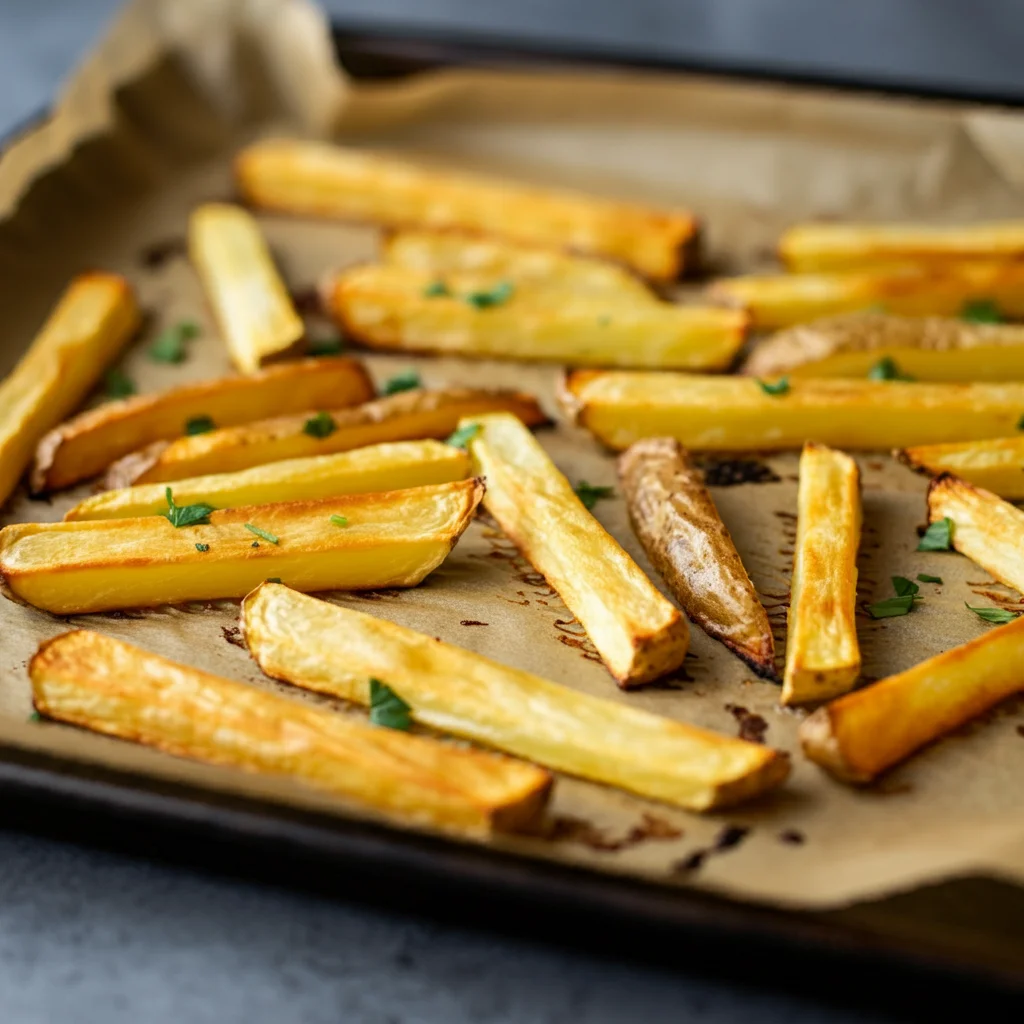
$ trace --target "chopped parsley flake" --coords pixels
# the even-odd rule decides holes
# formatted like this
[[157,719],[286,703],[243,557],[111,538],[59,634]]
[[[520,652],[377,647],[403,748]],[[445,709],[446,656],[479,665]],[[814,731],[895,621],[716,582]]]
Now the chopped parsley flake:
[[376,725],[406,732],[411,726],[411,707],[387,685],[378,679],[370,678],[370,721]]
[[[275,545],[279,544],[279,538],[273,534],[251,523],[244,523],[245,528],[262,539]],[[259,546],[257,541],[253,546]]]
[[210,545],[205,543],[196,543],[195,546],[197,551],[201,553],[209,552],[210,548]]
[[200,415],[187,420],[185,426],[185,431],[187,435],[192,436],[209,432],[215,429],[215,424],[212,418],[206,415]]
[[886,356],[873,365],[868,373],[868,379],[879,381],[913,381],[914,378],[901,372],[895,361],[890,357]]
[[781,396],[786,394],[790,391],[789,376],[784,376],[773,384],[755,377],[756,382],[765,394],[772,396]]
[[946,551],[951,550],[954,525],[952,520],[948,516],[930,524],[920,539],[917,549],[919,551]]
[[481,309],[489,308],[504,304],[514,295],[514,285],[509,281],[501,281],[490,289],[471,292],[465,296],[465,301],[476,308]]
[[976,323],[1000,323],[1005,319],[997,304],[992,299],[980,299],[966,302],[961,311],[961,319]]
[[135,395],[137,388],[133,381],[122,370],[115,368],[107,372],[104,381],[106,395],[113,399],[120,399]]
[[1021,613],[1005,609],[992,607],[981,607],[971,606],[965,602],[965,606],[983,620],[995,624],[1006,624],[1016,619]]
[[174,527],[179,528],[206,523],[210,514],[215,511],[214,507],[206,503],[197,503],[180,507],[175,504],[172,493],[172,489],[169,485],[165,491],[168,508],[167,512],[161,513]]
[[183,321],[165,329],[156,339],[147,352],[153,361],[165,363],[180,363],[185,359],[186,353],[185,343],[200,334],[198,325],[190,321]]
[[339,514],[332,514],[330,517],[330,521],[334,524],[340,527],[347,526],[349,521],[347,517]]
[[417,371],[409,369],[391,378],[384,384],[383,391],[384,396],[390,395],[422,387],[422,382]]
[[471,423],[460,427],[453,432],[447,439],[446,443],[451,446],[465,450],[469,442],[475,438],[483,428],[480,423]]
[[441,280],[436,280],[424,288],[423,295],[428,298],[442,297],[446,297],[451,294],[445,282]]
[[303,432],[311,437],[320,438],[325,438],[332,434],[336,429],[336,424],[329,413],[321,411],[306,421],[303,427]]
[[600,500],[608,499],[615,496],[614,488],[610,486],[594,486],[585,481],[580,481],[574,489],[576,494],[586,509],[592,510]]

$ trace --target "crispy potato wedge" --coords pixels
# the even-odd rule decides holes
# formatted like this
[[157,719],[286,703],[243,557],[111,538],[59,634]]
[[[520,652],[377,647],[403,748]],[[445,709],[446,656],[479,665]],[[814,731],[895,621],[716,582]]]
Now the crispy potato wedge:
[[115,274],[89,273],[74,279],[12,373],[0,385],[0,506],[6,501],[31,461],[36,444],[52,428],[77,407],[138,328],[141,316],[128,281]]
[[47,434],[38,444],[31,481],[34,492],[44,492],[61,489],[101,473],[116,459],[154,442],[184,435],[189,419],[210,415],[219,426],[226,427],[270,416],[322,408],[336,408],[368,401],[374,394],[374,387],[362,364],[352,359],[333,358],[301,360],[267,368],[250,376],[234,376],[188,384],[158,393],[110,402],[78,415]]
[[1024,436],[1019,434],[1012,437],[994,438],[975,441],[913,446],[893,451],[893,457],[914,471],[933,476],[949,473],[1007,499],[1024,499]]
[[477,424],[481,429],[468,445],[477,473],[488,480],[483,504],[536,570],[542,574],[580,622],[614,678],[624,689],[643,685],[681,666],[690,643],[686,619],[659,593],[639,567],[582,504],[573,489],[523,423],[509,413],[497,413],[464,419],[461,425]]
[[780,258],[790,271],[814,271],[868,267],[900,260],[924,264],[936,264],[975,259],[995,259],[1010,260],[1024,255],[1024,219],[960,225],[824,223],[796,224],[783,234],[778,246]]
[[877,314],[850,314],[827,318],[778,332],[756,346],[740,372],[764,378],[787,374],[798,377],[866,377],[884,358],[892,361],[900,373],[923,381],[1004,381],[1024,378],[1024,326],[977,324],[954,318],[906,318]]
[[521,756],[551,768],[692,810],[710,810],[747,800],[780,784],[790,771],[786,754],[757,744],[720,735],[565,687],[391,622],[299,594],[285,586],[265,584],[243,601],[242,624],[247,644],[260,667],[272,677],[363,704],[369,703],[369,677],[387,680],[410,706],[413,719],[431,727]]
[[710,287],[707,297],[746,308],[756,328],[781,328],[845,312],[863,312],[879,306],[887,313],[908,316],[958,316],[969,301],[992,300],[1006,316],[1024,317],[1024,262],[977,260],[934,265],[888,265],[875,268],[828,273],[757,275],[720,280]]
[[282,139],[257,142],[239,153],[235,162],[235,181],[244,200],[257,206],[294,214],[371,221],[394,227],[423,226],[455,228],[598,255],[623,263],[651,280],[670,281],[679,277],[688,264],[689,251],[696,244],[698,225],[694,216],[686,210],[663,210],[566,191],[537,188],[508,181],[432,170],[392,157],[315,142]]
[[788,705],[814,703],[831,699],[851,690],[860,673],[861,659],[855,624],[857,572],[856,561],[862,521],[859,468],[847,454],[816,444],[807,444],[802,451],[799,473],[797,533],[789,610],[786,658],[781,704]]
[[947,517],[953,522],[952,546],[990,573],[992,577],[1024,594],[1024,512],[990,492],[972,485],[950,474],[943,474],[930,483],[927,500],[929,524]]
[[122,488],[135,484],[169,481],[211,474],[228,473],[282,460],[342,452],[388,441],[447,438],[464,415],[508,410],[533,427],[549,422],[533,397],[516,391],[451,388],[440,391],[412,390],[372,401],[351,409],[335,410],[329,413],[335,428],[325,435],[307,432],[310,415],[286,416],[183,438],[171,443],[154,445],[112,464],[104,481],[109,488]]
[[480,831],[513,830],[532,823],[542,812],[551,788],[551,776],[540,768],[493,754],[455,747],[434,739],[369,724],[195,669],[92,631],[76,630],[44,642],[28,665],[35,706],[46,717],[206,763],[286,777],[391,816],[444,829]]
[[774,641],[768,617],[700,474],[678,442],[669,438],[651,438],[632,445],[618,460],[618,474],[633,528],[647,555],[691,620],[748,664],[759,676],[775,679]]
[[[379,444],[331,455],[281,461],[233,473],[205,476],[175,481],[173,492],[178,505],[205,502],[223,508],[326,498],[411,488],[460,480],[470,476],[470,458],[463,450],[431,440]],[[168,509],[163,482],[104,492],[86,499],[63,516],[65,521],[127,518],[158,514]]]
[[[728,368],[745,339],[748,319],[744,312],[712,306],[682,306],[669,303],[641,302],[604,292],[577,293],[513,287],[507,299],[482,305],[472,297],[506,293],[479,289],[479,276],[448,274],[445,283],[451,294],[431,294],[437,276],[405,267],[366,265],[342,271],[324,285],[324,306],[347,338],[372,348],[471,357],[566,362],[576,365],[682,368],[717,370]],[[495,288],[509,287],[509,282],[496,282]]]
[[900,446],[989,437],[1014,430],[1024,411],[1024,383],[975,383],[965,384],[833,379],[792,379],[782,393],[768,394],[754,378],[663,373],[574,371],[562,380],[559,401],[572,420],[590,430],[604,445],[621,451],[642,438],[669,436],[693,450],[781,450],[801,447],[807,439],[853,450],[880,450]]
[[925,746],[950,733],[1008,697],[1024,689],[1024,617],[992,629],[976,639],[845,696],[818,709],[801,724],[799,733],[804,755],[842,781],[865,784]]
[[242,596],[268,577],[282,579],[301,590],[352,590],[415,586],[444,560],[471,520],[484,490],[481,481],[470,480],[406,490],[238,508],[211,513],[208,523],[177,528],[161,517],[12,525],[0,530],[0,568],[5,596],[62,615]]
[[254,373],[267,362],[299,354],[305,339],[305,328],[275,267],[269,249],[254,217],[241,207],[224,203],[205,203],[190,214],[188,230],[189,255],[198,272],[234,364],[242,373]]

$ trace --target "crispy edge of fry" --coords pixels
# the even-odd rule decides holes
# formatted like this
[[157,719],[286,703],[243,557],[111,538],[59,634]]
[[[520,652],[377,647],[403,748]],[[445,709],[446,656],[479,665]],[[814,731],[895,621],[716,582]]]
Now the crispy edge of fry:
[[[892,457],[910,470],[921,475],[936,477],[948,472],[975,486],[992,492],[1005,499],[1015,500],[1024,498],[1024,435],[963,442],[955,442],[913,446],[892,450]],[[1005,459],[971,465],[958,459],[952,462],[944,461],[949,455],[971,455],[972,453],[997,455],[1003,452]]]

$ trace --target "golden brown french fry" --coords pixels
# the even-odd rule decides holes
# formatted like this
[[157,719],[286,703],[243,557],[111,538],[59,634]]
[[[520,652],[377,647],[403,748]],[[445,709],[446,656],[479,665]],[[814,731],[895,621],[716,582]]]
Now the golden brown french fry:
[[974,486],[950,474],[944,474],[931,481],[928,492],[928,522],[933,523],[948,517],[952,522],[951,537],[953,547],[990,573],[993,578],[1024,593],[1024,512],[990,492]]
[[850,314],[827,318],[778,332],[757,345],[741,369],[744,374],[761,377],[774,377],[785,374],[797,377],[867,377],[870,373],[898,374],[925,381],[1004,381],[1024,378],[1024,326],[977,324],[954,318],[904,318],[878,314]]
[[802,452],[799,475],[797,534],[788,621],[787,651],[781,702],[786,705],[813,703],[831,699],[851,689],[860,673],[861,659],[855,623],[857,573],[856,560],[862,520],[859,469],[847,454],[816,444],[807,444]]
[[709,288],[708,297],[742,307],[750,313],[754,328],[781,328],[845,312],[862,312],[878,306],[886,313],[910,316],[958,316],[971,301],[990,300],[1007,316],[1024,317],[1024,262],[977,260],[928,265],[893,264],[856,270],[795,274],[755,275],[720,280]]
[[282,579],[301,590],[353,590],[415,586],[444,560],[467,526],[484,491],[481,481],[469,480],[399,491],[247,507],[212,512],[208,523],[176,527],[164,517],[12,525],[0,530],[0,568],[5,596],[62,615],[242,596],[268,577]]
[[571,192],[537,188],[503,180],[430,170],[389,156],[313,142],[281,139],[258,142],[239,153],[235,163],[236,182],[243,199],[257,206],[294,214],[371,221],[394,227],[421,226],[457,228],[607,257],[631,267],[646,278],[664,281],[675,280],[687,266],[688,252],[696,242],[698,225],[693,215],[686,210],[658,209]]
[[798,448],[808,440],[853,450],[880,450],[900,446],[989,437],[1013,431],[1024,412],[1024,383],[975,383],[965,384],[833,379],[783,379],[768,386],[779,389],[772,395],[754,378],[663,373],[574,371],[561,384],[560,401],[567,414],[612,449],[623,449],[645,437],[671,436],[692,450],[780,450]]
[[298,361],[269,367],[251,376],[234,376],[188,384],[162,392],[107,403],[71,419],[45,436],[38,445],[31,481],[36,493],[61,489],[99,474],[117,458],[154,442],[183,435],[191,418],[211,417],[217,426],[225,427],[271,416],[322,408],[334,408],[368,401],[374,394],[373,385],[361,363],[351,359],[331,358]]
[[177,480],[196,476],[233,472],[281,460],[348,451],[352,449],[390,441],[447,438],[463,416],[494,411],[509,411],[533,427],[549,422],[533,396],[509,390],[486,390],[453,388],[440,391],[411,390],[369,402],[358,407],[318,414],[331,418],[321,431],[310,432],[311,415],[287,416],[180,439],[167,445],[159,444],[126,457],[110,467],[105,482],[108,487],[121,488],[136,484]]
[[[175,481],[173,491],[178,505],[205,502],[223,508],[325,498],[403,489],[460,480],[470,476],[470,459],[463,450],[431,440],[379,444],[331,455],[286,460],[232,473],[204,476]],[[163,482],[104,492],[89,497],[65,514],[64,521],[128,518],[162,513],[168,509]]]
[[75,278],[12,373],[0,385],[0,506],[6,501],[31,461],[34,448],[43,435],[78,406],[139,326],[141,316],[128,281],[115,274],[91,273]]
[[184,665],[95,632],[77,629],[43,643],[29,664],[35,707],[46,717],[155,748],[177,756],[295,780],[385,814],[445,830],[516,830],[540,816],[553,782],[549,774],[533,765],[388,728],[379,728]]
[[347,338],[372,348],[471,357],[563,362],[592,366],[626,366],[720,370],[729,367],[745,338],[748,318],[745,312],[713,306],[685,306],[668,303],[640,302],[607,292],[571,293],[531,289],[504,281],[480,292],[478,276],[449,274],[445,282],[449,294],[434,295],[435,275],[402,267],[367,265],[344,270],[326,282],[323,305]]
[[960,225],[935,225],[904,223],[811,223],[794,225],[781,236],[778,254],[790,271],[811,271],[866,267],[897,260],[928,264],[986,258],[1010,260],[1024,255],[1024,221],[1007,220]]
[[709,810],[738,803],[778,786],[789,772],[788,756],[764,746],[724,736],[571,689],[393,623],[303,595],[283,586],[266,583],[243,601],[242,626],[249,649],[265,673],[296,685],[364,704],[369,703],[369,677],[385,679],[410,706],[414,721],[520,756],[558,770],[693,810]]
[[799,728],[803,753],[837,778],[847,782],[866,783],[928,744],[950,733],[1008,697],[1024,689],[1024,617],[989,631],[980,637],[830,703],[814,712]]
[[760,677],[775,678],[774,643],[770,622],[700,474],[678,442],[669,438],[653,438],[633,444],[618,460],[618,474],[633,527],[651,562],[692,621],[747,663]]
[[267,362],[298,354],[304,343],[305,328],[279,275],[255,218],[241,207],[223,203],[206,203],[195,209],[189,217],[189,255],[198,272],[234,364],[242,373],[254,373]]
[[689,645],[689,632],[685,619],[653,586],[640,568],[582,504],[573,489],[523,423],[507,412],[465,418],[459,426],[479,426],[479,431],[468,443],[476,471],[488,481],[483,504],[536,570],[544,576],[580,622],[614,678],[624,688],[640,686],[681,666]]
[[1018,434],[1012,437],[993,438],[984,440],[915,446],[894,450],[893,457],[914,471],[935,476],[945,473],[950,473],[970,483],[1008,499],[1024,499],[1024,436]]

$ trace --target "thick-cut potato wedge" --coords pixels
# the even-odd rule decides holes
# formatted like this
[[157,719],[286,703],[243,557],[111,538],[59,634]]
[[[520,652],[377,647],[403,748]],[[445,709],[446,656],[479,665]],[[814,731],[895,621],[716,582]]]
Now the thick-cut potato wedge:
[[36,493],[61,489],[99,474],[117,458],[154,442],[184,435],[188,419],[210,415],[218,426],[226,427],[275,415],[357,404],[370,400],[374,394],[373,384],[361,363],[352,359],[333,358],[309,359],[268,367],[252,376],[234,376],[188,384],[163,392],[107,403],[73,418],[45,436],[37,448],[31,483]]
[[669,438],[651,438],[631,446],[618,460],[618,473],[633,528],[652,563],[693,622],[747,663],[760,677],[775,678],[773,635],[769,620],[701,476],[677,441]]
[[183,438],[169,444],[156,444],[112,464],[104,481],[109,488],[120,488],[135,484],[178,480],[203,475],[234,472],[271,462],[341,452],[390,441],[447,438],[463,416],[494,411],[509,411],[533,427],[549,422],[533,396],[509,390],[485,390],[455,388],[438,391],[410,390],[363,404],[356,408],[330,411],[336,429],[323,438],[304,431],[309,415],[286,416]]
[[1016,436],[955,443],[923,445],[894,450],[893,457],[914,471],[935,476],[948,472],[970,483],[1008,499],[1024,499],[1024,434]]
[[758,344],[741,369],[744,374],[761,377],[774,377],[785,374],[800,377],[864,377],[883,359],[891,359],[902,374],[924,381],[1004,381],[1024,378],[1024,326],[976,324],[953,318],[904,318],[878,314],[846,314],[787,329]]
[[527,288],[532,292],[599,293],[648,304],[657,304],[657,297],[641,279],[623,267],[605,260],[575,255],[555,249],[517,243],[505,239],[468,234],[464,232],[409,229],[390,233],[383,242],[382,259],[387,264],[430,275],[444,282],[448,274],[480,275],[482,288],[506,280]]
[[681,666],[690,642],[686,620],[657,590],[632,559],[585,508],[570,485],[526,427],[511,414],[497,413],[463,420],[462,425],[477,424],[481,429],[468,445],[477,472],[488,481],[483,504],[536,570],[549,582],[581,624],[614,678],[624,688],[640,686]]
[[867,783],[926,745],[940,739],[1012,695],[1024,690],[1024,618],[1020,618],[919,664],[902,673],[884,679],[819,708],[802,723],[799,732],[804,754],[837,778],[852,783]]
[[234,364],[242,373],[253,373],[269,361],[296,355],[304,344],[305,328],[277,271],[256,220],[244,208],[224,203],[207,203],[195,209],[189,217],[189,255],[198,272]]
[[324,285],[324,306],[348,338],[371,348],[472,357],[564,362],[579,365],[721,370],[729,367],[745,338],[748,318],[744,312],[711,306],[684,306],[667,303],[644,303],[609,293],[530,290],[525,286],[514,290],[506,301],[480,308],[465,297],[476,292],[479,279],[469,275],[447,275],[448,296],[429,294],[435,275],[394,266],[365,265],[342,271]]
[[1024,412],[1024,383],[933,384],[841,379],[793,379],[784,394],[769,394],[752,378],[663,373],[574,371],[563,379],[559,399],[567,414],[612,449],[624,449],[642,438],[669,436],[693,450],[780,450],[797,448],[809,440],[853,450],[880,450],[900,446],[988,437],[1012,431]]
[[806,444],[802,453],[799,473],[797,533],[789,610],[786,661],[781,702],[786,705],[813,703],[831,699],[850,690],[860,673],[861,659],[855,623],[857,572],[856,561],[862,521],[859,468],[848,455],[817,444]]
[[947,517],[952,521],[952,546],[986,570],[992,577],[1024,594],[1024,512],[990,492],[974,486],[950,474],[943,474],[930,483],[927,500],[929,524]]
[[479,831],[514,830],[535,821],[545,804],[553,781],[547,771],[518,761],[470,749],[457,748],[434,739],[370,725],[189,667],[92,631],[76,630],[44,642],[29,664],[35,707],[46,717],[155,748],[174,755],[258,773],[286,777],[403,820],[446,829]]
[[823,223],[798,224],[787,230],[781,238],[778,246],[780,258],[791,271],[811,271],[867,267],[899,260],[930,264],[986,258],[1009,260],[1024,256],[1024,219],[960,225]]
[[[282,461],[232,473],[196,477],[174,482],[173,492],[178,505],[205,502],[219,508],[226,508],[396,490],[452,482],[470,476],[470,459],[463,450],[432,440],[378,444],[343,453]],[[129,518],[166,512],[165,484],[158,483],[99,493],[85,500],[65,514],[64,521]]]
[[[415,586],[444,560],[470,521],[484,490],[481,481],[468,481],[374,494],[236,508],[212,513],[208,524],[176,528],[162,517],[13,525],[0,530],[0,574],[7,597],[62,615],[202,600],[240,597],[269,577],[283,579],[300,590],[353,590]],[[333,522],[332,514],[346,518],[345,525]]]
[[868,269],[829,273],[754,275],[721,280],[712,285],[707,296],[746,308],[752,319],[754,328],[785,327],[840,313],[862,311],[879,305],[888,313],[910,316],[957,316],[971,300],[992,300],[1005,315],[1024,317],[1024,262],[978,260],[936,265],[891,265]]
[[12,373],[0,385],[0,506],[6,501],[31,461],[37,442],[56,424],[78,406],[139,326],[141,317],[132,292],[125,279],[115,274],[91,273],[75,278]]
[[571,192],[538,188],[503,180],[430,170],[393,157],[314,142],[282,139],[259,142],[238,153],[235,163],[236,182],[243,199],[257,206],[295,214],[373,221],[392,227],[426,226],[456,228],[603,256],[623,263],[652,280],[669,281],[678,278],[688,264],[688,252],[696,243],[698,226],[693,214],[685,210],[659,209]]
[[370,676],[385,680],[410,706],[415,721],[520,756],[557,770],[693,810],[710,810],[744,801],[779,785],[789,772],[788,756],[764,746],[724,736],[574,690],[390,622],[303,595],[280,585],[265,584],[243,601],[242,624],[249,649],[264,672],[299,686],[368,704]]

